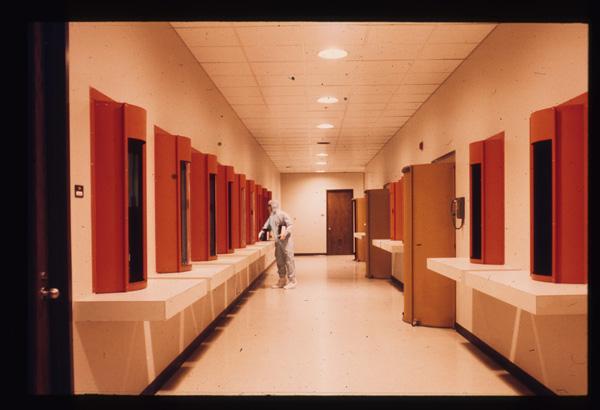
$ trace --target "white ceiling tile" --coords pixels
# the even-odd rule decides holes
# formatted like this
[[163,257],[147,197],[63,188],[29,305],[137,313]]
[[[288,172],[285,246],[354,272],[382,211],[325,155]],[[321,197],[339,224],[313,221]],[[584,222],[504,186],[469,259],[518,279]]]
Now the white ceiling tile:
[[206,71],[209,76],[218,75],[237,75],[241,76],[246,75],[251,76],[253,74],[248,63],[242,62],[236,63],[202,63],[202,68]]
[[416,110],[412,109],[389,109],[389,108],[384,111],[383,112],[382,116],[387,117],[397,117],[406,116],[408,117],[414,114]]
[[368,85],[361,85],[353,87],[352,92],[352,96],[368,94],[386,95],[390,95],[396,90],[397,86],[381,85],[372,86]]
[[220,88],[233,87],[259,87],[255,80],[253,76],[227,76],[214,75],[210,77],[213,82]]
[[460,59],[437,59],[435,60],[415,60],[410,69],[410,72],[415,73],[428,73],[447,72],[451,72],[457,68],[464,60]]
[[175,28],[200,28],[213,27],[222,28],[226,27],[228,28],[233,26],[233,23],[228,21],[227,22],[219,21],[176,21],[169,24]]
[[369,129],[369,134],[367,135],[374,136],[390,136],[394,135],[397,131],[397,128],[393,127],[373,127]]
[[419,56],[420,59],[465,59],[477,45],[476,43],[468,43],[464,44],[460,43],[449,43],[447,44],[428,44],[424,46]]
[[304,44],[322,48],[343,47],[348,45],[363,44],[366,39],[367,27],[356,23],[305,23],[303,26],[303,38]]
[[255,46],[243,47],[249,62],[268,62],[297,61],[299,62],[304,61],[304,53],[302,45],[282,45],[278,46]]
[[291,104],[287,105],[269,105],[268,107],[270,111],[275,113],[278,112],[293,112],[306,111],[307,107],[305,104]]
[[394,127],[399,127],[403,125],[408,119],[409,117],[407,116],[405,117],[381,117],[377,120],[377,124],[378,126],[387,127],[393,126]]
[[269,114],[269,111],[266,105],[232,105],[232,109],[233,108],[240,118],[253,117],[261,116],[265,116]]
[[389,101],[392,103],[408,102],[421,103],[428,99],[431,94],[427,93],[428,94],[394,94]]
[[338,60],[319,60],[321,61],[307,62],[305,66],[306,68],[305,70],[306,74],[325,74],[329,75],[331,74],[344,75],[353,73],[358,67],[359,63],[357,62]]
[[301,75],[295,74],[293,75],[257,75],[256,79],[259,85],[264,87],[275,86],[306,86],[306,75]]
[[408,73],[404,79],[404,83],[409,85],[414,84],[441,84],[451,73]]
[[352,83],[355,85],[398,85],[403,83],[406,74],[372,74],[355,74],[352,78]]
[[307,75],[306,80],[306,84],[309,86],[320,86],[318,85],[327,86],[339,86],[350,85],[354,82],[351,75],[345,75],[345,72],[340,74],[317,74]]
[[290,25],[292,26],[285,25],[279,26],[275,25],[273,26],[251,27],[240,27],[238,25],[235,29],[243,46],[260,46],[283,45],[300,45],[303,43],[302,30],[300,26]]
[[232,105],[246,105],[248,104],[253,105],[257,105],[264,104],[265,100],[261,97],[240,95],[238,96],[227,96],[228,95],[225,96],[228,102]]
[[260,76],[284,76],[289,77],[304,74],[304,64],[300,62],[252,62],[251,65],[255,75]]
[[361,95],[353,95],[349,96],[348,103],[364,103],[368,104],[373,103],[387,103],[390,98],[390,94],[365,94]]
[[213,62],[245,62],[246,60],[241,48],[242,47],[189,47],[192,53],[200,63]]
[[419,108],[422,104],[423,103],[415,102],[392,102],[388,104],[387,105],[386,109],[391,110],[413,110],[413,111]]
[[432,93],[437,89],[439,85],[433,84],[435,85],[403,85],[398,87],[394,94],[396,95],[401,94],[428,94]]
[[305,96],[305,87],[288,86],[290,87],[262,87],[261,89],[263,96],[267,97],[278,96]]
[[479,43],[495,28],[496,24],[474,24],[438,24],[436,28],[428,39],[428,43]]
[[240,46],[234,31],[232,28],[222,27],[199,27],[195,28],[191,27],[189,28],[176,28],[177,32],[188,47],[201,46],[219,47],[220,46]]
[[384,109],[385,109],[386,105],[385,103],[373,103],[369,104],[359,103],[348,103],[346,113],[350,113],[354,111],[380,111]]
[[377,45],[380,44],[424,44],[436,25],[428,24],[389,24],[391,25],[371,26],[368,36],[367,44]]
[[402,74],[407,72],[411,66],[411,62],[403,60],[389,60],[385,61],[365,61],[359,62],[356,72],[360,74],[361,73],[374,74]]
[[[228,98],[233,97],[243,96],[248,97],[260,97],[261,95],[259,87],[221,87],[219,88],[223,95]],[[262,104],[262,102],[258,104]],[[236,103],[231,103],[234,104]]]
[[331,105],[338,105],[343,103],[343,98],[349,95],[351,91],[351,87],[347,86],[317,86],[306,86],[306,94],[316,101],[319,97],[326,96],[333,96],[338,98],[339,102]]
[[384,111],[380,110],[371,110],[367,111],[350,111],[352,112],[347,111],[344,117],[345,121],[356,119],[374,118],[378,118],[382,113]]
[[337,103],[338,104],[331,104],[331,105],[316,103],[310,103],[310,97],[308,97],[309,104],[307,106],[307,110],[310,112],[318,112],[345,111],[346,107],[346,105]]
[[287,96],[264,96],[265,100],[268,105],[285,104],[306,104],[306,97],[303,95],[289,95]]
[[366,137],[369,133],[370,129],[368,128],[355,128],[343,127],[340,133],[340,137]]
[[412,60],[418,57],[419,52],[423,45],[415,44],[402,44],[398,45],[394,44],[387,45],[381,44],[376,45],[356,46],[353,55],[353,59],[358,60]]

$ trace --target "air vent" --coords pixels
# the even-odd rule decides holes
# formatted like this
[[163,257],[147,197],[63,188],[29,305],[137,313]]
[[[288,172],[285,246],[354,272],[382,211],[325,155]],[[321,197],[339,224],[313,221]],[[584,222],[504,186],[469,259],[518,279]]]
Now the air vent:
[[331,143],[327,141],[319,141],[321,142],[317,142],[317,144],[322,144],[327,145]]

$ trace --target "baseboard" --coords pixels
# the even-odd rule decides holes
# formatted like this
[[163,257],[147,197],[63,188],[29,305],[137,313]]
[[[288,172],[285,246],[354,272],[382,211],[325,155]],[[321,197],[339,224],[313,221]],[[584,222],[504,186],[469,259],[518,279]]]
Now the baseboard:
[[542,396],[556,396],[558,395],[549,389],[526,372],[472,333],[457,323],[455,323],[455,330],[471,343],[496,362],[507,371],[528,388],[537,395]]
[[403,283],[393,276],[391,276],[390,279],[390,283],[391,283],[397,288],[401,291],[404,291],[404,287]]
[[328,255],[325,253],[294,253],[294,256],[307,256],[324,255]]
[[162,387],[177,371],[186,360],[201,344],[211,333],[226,317],[237,304],[241,298],[247,294],[249,290],[256,288],[262,280],[266,277],[266,273],[273,263],[264,269],[262,273],[255,278],[244,291],[241,292],[208,326],[181,352],[155,379],[142,391],[140,395],[155,395]]

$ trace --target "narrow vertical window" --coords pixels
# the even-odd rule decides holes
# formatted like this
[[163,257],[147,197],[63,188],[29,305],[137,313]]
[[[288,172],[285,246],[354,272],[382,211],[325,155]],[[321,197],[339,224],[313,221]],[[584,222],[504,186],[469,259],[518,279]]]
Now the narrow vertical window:
[[189,163],[185,161],[181,161],[180,164],[180,192],[181,198],[180,202],[181,210],[181,254],[182,264],[189,264],[189,259],[187,242],[188,240],[188,234],[187,230],[188,226],[187,214],[188,198],[187,180]]
[[482,196],[481,187],[482,183],[481,168],[481,164],[470,164],[471,176],[471,207],[472,211],[471,224],[472,222],[471,231],[472,238],[471,243],[471,259],[481,259],[482,255]]
[[142,149],[144,141],[132,139],[128,139],[128,213],[129,269],[129,281],[130,283],[144,280],[143,263],[144,259],[143,248],[143,188]]
[[209,225],[210,223],[209,229],[210,235],[209,240],[210,252],[210,256],[216,256],[216,191],[216,174],[209,174],[210,179],[209,188]]
[[533,205],[533,222],[534,228],[533,271],[539,275],[552,275],[552,140],[543,140],[533,144]]

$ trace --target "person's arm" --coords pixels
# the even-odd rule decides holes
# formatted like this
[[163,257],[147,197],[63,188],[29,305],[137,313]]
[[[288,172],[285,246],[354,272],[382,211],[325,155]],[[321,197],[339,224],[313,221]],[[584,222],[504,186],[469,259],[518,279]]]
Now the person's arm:
[[[261,240],[261,235],[262,235],[264,231],[265,233],[271,230],[271,228],[269,222],[270,221],[268,217],[267,219],[261,230],[258,234],[258,239]],[[269,238],[267,237],[266,237],[265,240]]]
[[287,213],[282,213],[283,225],[281,233],[280,239],[284,240],[287,236],[289,234],[292,232],[292,227],[293,223],[292,220]]

